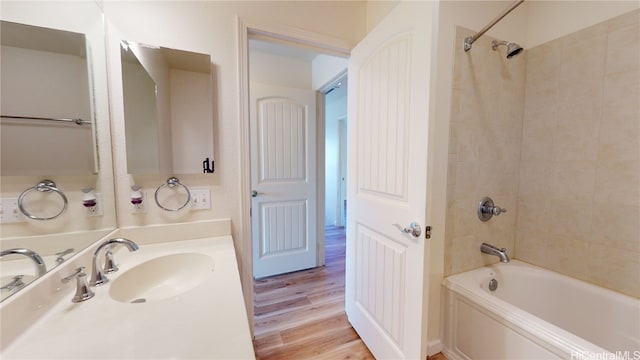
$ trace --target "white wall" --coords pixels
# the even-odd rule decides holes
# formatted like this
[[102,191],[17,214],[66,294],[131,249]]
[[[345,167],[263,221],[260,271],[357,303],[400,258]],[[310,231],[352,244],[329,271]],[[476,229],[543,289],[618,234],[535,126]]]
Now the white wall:
[[[239,98],[237,76],[238,66],[236,36],[236,15],[248,19],[256,19],[298,27],[355,43],[364,33],[364,4],[352,2],[338,3],[313,2],[297,3],[233,2],[174,2],[152,3],[142,2],[104,2],[104,11],[109,24],[110,52],[115,50],[116,41],[123,39],[149,44],[210,54],[216,69],[214,89],[215,107],[214,111],[215,135],[216,171],[215,175],[192,175],[180,180],[193,187],[209,187],[212,191],[213,208],[209,211],[194,212],[187,214],[167,214],[151,207],[145,216],[131,215],[128,201],[121,201],[118,211],[120,225],[125,226],[228,217],[233,219],[236,241],[242,241],[238,226],[240,219],[239,194],[239,142],[238,105]],[[119,79],[112,79],[112,93],[114,132],[114,152],[116,165],[118,197],[128,198],[130,182],[123,163],[125,141],[122,131],[123,116],[120,103],[122,97]],[[150,194],[164,179],[160,177],[137,176],[134,180]],[[112,68],[112,74],[118,74],[118,69]],[[118,62],[118,58],[112,59],[112,63]]]
[[367,1],[367,32],[371,31],[388,13],[392,11],[395,6],[401,1],[397,0],[376,0],[374,1]]
[[336,76],[341,73],[346,71],[348,64],[348,59],[322,54],[321,54],[312,60],[312,85],[314,89],[320,89],[325,86],[331,81],[335,80]]
[[253,50],[250,50],[249,67],[251,82],[277,85],[285,87],[308,89],[312,89],[312,69],[311,62],[301,59]]
[[[238,17],[247,22],[256,21],[262,24],[277,24],[281,27],[299,29],[342,40],[354,45],[365,35],[365,2],[341,2],[307,1],[303,2],[221,1],[179,2],[111,1],[102,3],[108,24],[109,45],[110,59],[111,81],[110,86],[112,110],[114,164],[116,176],[116,192],[118,199],[118,222],[121,227],[140,225],[228,218],[232,219],[232,232],[238,255],[244,292],[247,297],[248,312],[252,315],[251,302],[252,286],[249,259],[243,259],[241,250],[251,237],[241,231],[243,223],[240,188],[241,141],[240,102],[238,44]],[[210,188],[212,199],[212,209],[203,211],[168,213],[151,204],[146,214],[131,214],[128,198],[130,194],[130,185],[134,182],[143,187],[148,199],[152,199],[153,192],[166,178],[158,176],[137,176],[131,179],[126,171],[125,141],[123,127],[122,94],[119,73],[119,43],[120,39],[209,54],[214,65],[214,146],[216,169],[214,174],[181,176],[180,180],[191,187]]]
[[534,1],[526,3],[528,13],[526,47],[531,48],[555,39],[636,9],[640,8],[640,2],[634,1]]

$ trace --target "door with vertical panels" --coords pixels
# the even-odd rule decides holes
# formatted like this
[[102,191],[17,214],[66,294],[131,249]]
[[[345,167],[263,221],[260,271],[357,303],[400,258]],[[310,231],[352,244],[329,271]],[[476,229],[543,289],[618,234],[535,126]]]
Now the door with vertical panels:
[[[429,91],[432,2],[402,2],[353,49],[349,65],[348,182],[347,187],[349,203],[347,227],[346,280],[345,302],[348,319],[377,359],[424,359],[426,355],[426,317],[428,280],[427,274],[424,228],[426,216],[427,168],[427,139],[429,115]],[[419,237],[402,231],[415,221],[423,228]]]
[[252,83],[250,88],[251,114],[251,125],[252,201],[252,224],[254,277],[258,278],[310,268],[316,266],[316,172],[315,91],[295,89]]

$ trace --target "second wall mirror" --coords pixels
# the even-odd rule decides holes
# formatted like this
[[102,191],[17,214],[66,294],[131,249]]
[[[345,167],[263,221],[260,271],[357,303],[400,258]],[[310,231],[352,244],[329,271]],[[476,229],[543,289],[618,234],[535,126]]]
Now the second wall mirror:
[[[109,103],[108,96],[104,14],[95,1],[58,1],[44,2],[22,1],[0,1],[1,69],[1,107],[3,117],[0,126],[0,187],[4,201],[4,220],[0,227],[0,286],[0,300],[16,294],[45,272],[54,269],[70,260],[78,253],[116,228],[116,223]],[[101,210],[91,217],[85,205],[84,189],[92,189]],[[32,217],[19,210],[18,201],[23,193],[23,207]],[[11,301],[32,301],[28,296]],[[71,122],[59,119],[81,120]],[[51,185],[61,192],[51,190]]]
[[124,101],[127,166],[129,174],[192,174],[213,172],[213,113],[211,60],[210,55],[136,43],[129,41],[121,41],[122,78]]
[[1,21],[1,94],[2,119],[0,123],[1,145],[1,172],[3,176],[18,176],[46,174],[55,175],[89,175],[97,172],[95,137],[95,126],[91,66],[87,55],[91,49],[85,38],[85,34],[6,21]]

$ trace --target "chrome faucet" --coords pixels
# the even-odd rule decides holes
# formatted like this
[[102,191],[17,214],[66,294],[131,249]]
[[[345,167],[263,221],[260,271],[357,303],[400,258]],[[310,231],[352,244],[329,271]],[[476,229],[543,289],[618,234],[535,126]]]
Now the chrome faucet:
[[95,293],[92,291],[87,283],[86,277],[86,273],[84,273],[84,267],[78,267],[74,273],[62,279],[61,278],[62,283],[67,283],[75,278],[76,280],[76,292],[73,298],[72,297],[72,302],[80,302],[88,300],[95,296]]
[[40,255],[33,251],[25,248],[13,248],[0,252],[0,258],[1,258],[7,255],[16,254],[25,256],[29,258],[33,261],[36,268],[36,272],[38,277],[44,275],[46,272],[46,266],[44,261]]
[[[116,238],[105,241],[96,249],[92,259],[92,264],[93,272],[91,276],[90,286],[98,286],[103,284],[109,281],[98,264],[98,258],[100,253],[102,249],[107,248],[109,254],[107,263],[111,263],[114,267],[113,260],[111,250],[111,246],[115,244],[121,244],[125,246],[129,251],[136,251],[139,249],[138,245],[134,242],[130,240],[123,238]],[[117,267],[116,270],[106,270],[110,272],[117,271]]]
[[505,248],[500,249],[492,245],[483,242],[480,248],[481,252],[486,254],[498,256],[499,257],[501,262],[504,263],[508,263],[510,260],[507,254],[507,249]]

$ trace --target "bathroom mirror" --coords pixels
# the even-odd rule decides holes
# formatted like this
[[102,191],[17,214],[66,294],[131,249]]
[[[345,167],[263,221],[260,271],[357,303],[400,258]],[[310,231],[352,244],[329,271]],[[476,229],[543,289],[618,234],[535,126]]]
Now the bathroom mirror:
[[1,111],[0,132],[1,173],[5,176],[48,174],[53,175],[83,175],[97,172],[94,119],[90,84],[91,78],[87,56],[88,49],[84,34],[80,33],[5,21],[0,22],[1,45],[0,57],[1,89],[0,107]]
[[[28,1],[0,1],[0,12],[2,47],[2,115],[29,117],[2,119],[0,190],[2,205],[0,232],[0,274],[1,300],[14,295],[42,274],[64,263],[86,247],[105,236],[116,228],[114,181],[112,161],[104,27],[102,11],[94,1],[69,2],[65,1],[32,2]],[[59,217],[47,220],[33,220],[19,214],[16,201],[23,192],[44,180],[52,180],[66,196],[68,205]],[[26,208],[36,215],[58,213],[63,198],[54,193],[47,194],[32,190],[26,198]],[[83,191],[89,187],[95,191],[99,212],[89,213],[83,203]],[[30,117],[83,119],[81,125],[71,122],[33,119]],[[28,252],[13,249],[29,250],[43,260],[44,267],[38,265],[35,256]],[[27,131],[6,130],[6,124],[17,128],[24,127]],[[22,148],[7,148],[11,144]]]
[[121,41],[121,61],[124,104],[127,164],[128,174],[192,174],[213,172],[213,125],[211,60],[209,55],[199,53],[141,44],[129,41]]

